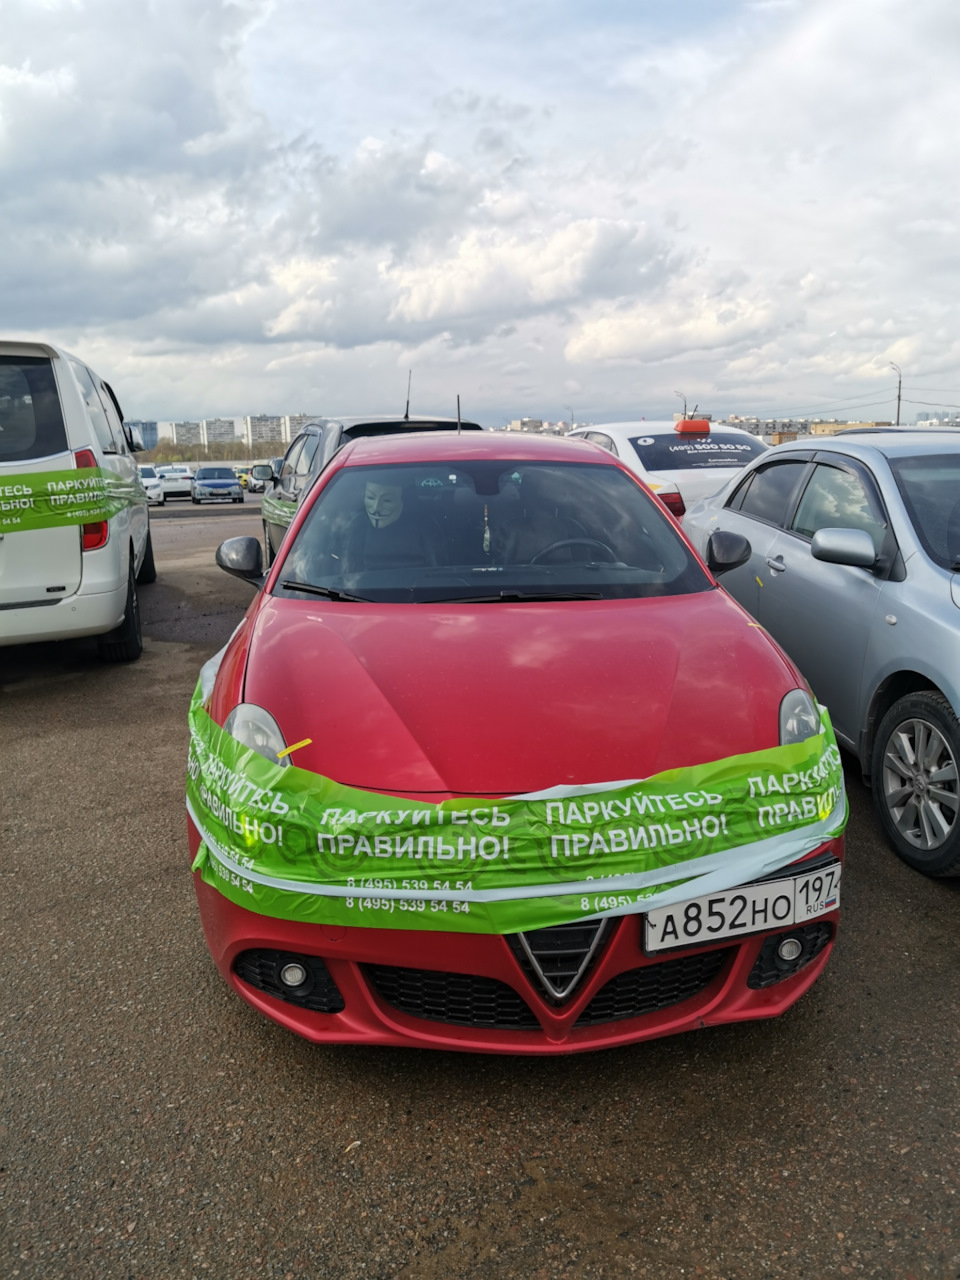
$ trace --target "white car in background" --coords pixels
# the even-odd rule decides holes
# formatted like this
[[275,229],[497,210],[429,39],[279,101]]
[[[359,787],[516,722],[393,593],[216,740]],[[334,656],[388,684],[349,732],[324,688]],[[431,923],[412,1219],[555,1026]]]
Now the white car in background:
[[678,519],[690,505],[717,492],[738,471],[768,449],[763,442],[748,432],[704,419],[686,419],[679,421],[640,421],[605,424],[576,429],[569,437],[587,440],[608,450],[641,478]]
[[193,497],[193,475],[188,467],[184,465],[167,464],[156,468],[157,473],[161,476],[165,497],[181,496],[186,497]]
[[163,487],[162,477],[158,475],[156,469],[150,465],[140,465],[138,469],[141,481],[146,491],[149,504],[164,505],[166,499]]

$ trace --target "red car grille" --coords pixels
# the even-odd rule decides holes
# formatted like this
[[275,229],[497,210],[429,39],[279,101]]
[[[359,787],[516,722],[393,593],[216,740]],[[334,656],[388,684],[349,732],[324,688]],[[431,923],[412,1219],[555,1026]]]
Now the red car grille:
[[[512,987],[498,980],[481,976],[384,966],[365,966],[364,973],[382,1001],[410,1016],[435,1022],[502,1030],[536,1030],[541,1026],[527,1003]],[[641,1016],[675,1005],[700,993],[718,976],[732,950],[726,949],[672,959],[619,974],[600,989],[574,1024],[581,1027]]]
[[575,1027],[595,1025],[644,1015],[675,1005],[700,993],[717,977],[732,952],[728,949],[680,957],[620,973],[601,988],[577,1019]]
[[410,1016],[441,1023],[504,1030],[539,1029],[539,1023],[530,1008],[512,987],[498,980],[482,976],[379,965],[363,967],[368,980],[379,997],[387,1004]]
[[611,936],[610,919],[564,924],[507,936],[507,941],[528,978],[554,1003],[559,1005],[574,996],[599,958],[606,940]]

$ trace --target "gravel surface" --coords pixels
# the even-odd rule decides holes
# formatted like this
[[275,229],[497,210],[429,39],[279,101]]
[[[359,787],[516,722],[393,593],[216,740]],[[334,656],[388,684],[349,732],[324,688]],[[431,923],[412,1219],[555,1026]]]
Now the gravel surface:
[[958,1039],[958,887],[911,873],[886,847],[852,765],[843,929],[833,959],[814,990],[780,1021],[716,1029],[600,1054],[543,1060],[376,1049],[311,1047],[248,1009],[221,981],[206,953],[193,898],[183,814],[186,708],[201,662],[225,641],[252,597],[248,587],[211,566],[219,539],[260,529],[255,511],[202,509],[213,518],[154,521],[159,582],[141,590],[147,650],[132,666],[101,666],[92,642],[0,649],[0,906],[6,978],[0,1021],[0,1273],[5,1277],[297,1277],[401,1277],[412,1280],[643,1276],[652,1278],[960,1277]]

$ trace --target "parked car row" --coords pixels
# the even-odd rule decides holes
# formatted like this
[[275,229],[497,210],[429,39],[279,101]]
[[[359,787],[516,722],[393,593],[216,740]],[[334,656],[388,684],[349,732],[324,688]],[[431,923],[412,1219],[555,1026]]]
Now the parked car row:
[[167,497],[188,497],[196,501],[215,500],[221,491],[228,490],[228,496],[235,501],[242,501],[244,492],[262,492],[265,484],[250,475],[251,467],[201,466],[194,472],[187,466],[182,464],[140,465],[139,472],[150,503],[164,504]]
[[622,1044],[706,1025],[775,1016],[793,1004],[823,971],[838,931],[846,809],[837,741],[856,755],[893,848],[914,868],[935,876],[960,874],[960,685],[955,654],[960,593],[960,432],[860,431],[768,449],[746,433],[700,421],[606,424],[561,440],[482,432],[477,424],[434,418],[325,418],[306,424],[283,457],[240,474],[225,465],[136,467],[141,441],[126,427],[114,391],[80,360],[49,344],[0,342],[0,645],[94,634],[106,660],[133,660],[141,651],[138,586],[156,578],[147,505],[184,493],[194,501],[242,502],[251,485],[264,484],[263,538],[228,538],[216,561],[259,593],[231,640],[204,668],[190,715],[189,832],[201,918],[215,963],[239,995],[270,1018],[310,1039],[546,1054]]

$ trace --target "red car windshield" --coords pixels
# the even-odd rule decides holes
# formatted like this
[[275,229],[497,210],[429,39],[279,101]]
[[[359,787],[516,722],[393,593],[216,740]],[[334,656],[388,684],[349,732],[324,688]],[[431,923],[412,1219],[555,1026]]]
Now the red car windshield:
[[625,473],[615,466],[574,463],[486,460],[446,464],[428,463],[342,468],[318,495],[281,567],[279,593],[308,592],[382,602],[501,601],[533,599],[605,599],[686,594],[710,589],[710,581],[658,505]]

